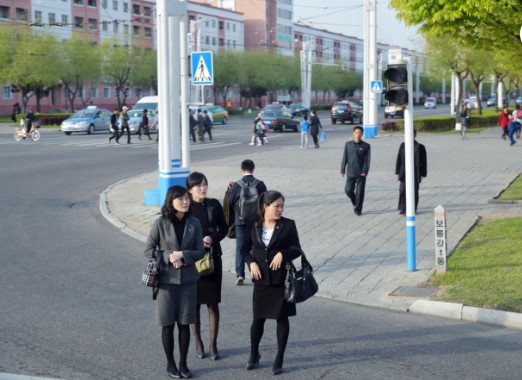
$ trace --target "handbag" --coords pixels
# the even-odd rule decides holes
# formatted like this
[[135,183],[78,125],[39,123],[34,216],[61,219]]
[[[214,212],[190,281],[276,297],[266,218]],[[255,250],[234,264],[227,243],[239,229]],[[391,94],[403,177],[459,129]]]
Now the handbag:
[[195,265],[197,270],[201,277],[202,276],[206,276],[211,274],[214,270],[214,264],[212,248],[209,248],[211,249],[205,251],[205,256],[201,259],[197,261],[196,261]]
[[320,133],[320,142],[325,142],[326,138],[326,132],[322,130]]
[[301,251],[301,269],[297,270],[296,269],[292,262],[287,263],[286,266],[287,272],[285,280],[285,301],[289,303],[298,303],[303,302],[315,295],[319,288],[317,283],[312,273],[313,269],[302,250]]
[[143,272],[141,282],[142,284],[149,287],[156,288],[159,286],[160,268],[160,256],[154,261],[150,261]]

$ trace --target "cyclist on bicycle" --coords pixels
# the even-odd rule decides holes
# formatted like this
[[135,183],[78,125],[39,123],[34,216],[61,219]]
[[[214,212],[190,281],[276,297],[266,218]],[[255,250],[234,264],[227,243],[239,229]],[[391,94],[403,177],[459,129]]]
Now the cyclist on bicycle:
[[26,119],[25,126],[26,134],[28,134],[31,132],[33,125],[36,121],[36,117],[34,113],[33,112],[32,108],[30,108],[29,107],[28,112],[26,115]]

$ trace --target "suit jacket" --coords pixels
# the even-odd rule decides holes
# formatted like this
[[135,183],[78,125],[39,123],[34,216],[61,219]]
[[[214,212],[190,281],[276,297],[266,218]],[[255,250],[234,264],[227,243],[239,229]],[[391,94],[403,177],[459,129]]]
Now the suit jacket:
[[[201,259],[205,254],[201,227],[199,221],[195,218],[189,215],[186,219],[184,232],[181,244],[179,245],[173,224],[168,220],[161,217],[154,222],[146,242],[145,256],[151,259],[155,259],[159,257],[163,264],[160,273],[160,283],[169,284],[189,284],[197,281],[200,277],[195,266],[195,262]],[[168,255],[174,250],[183,252],[184,260],[184,265],[180,268],[176,269],[169,261]]]
[[[427,155],[426,150],[424,145],[414,141],[414,161],[415,181],[419,183],[421,182],[421,177],[427,177]],[[399,181],[405,181],[405,142],[401,143],[397,157],[396,164],[395,174],[399,176]]]
[[[232,187],[229,191],[228,194],[229,205],[233,205],[234,209],[235,221],[234,225],[244,225],[247,223],[239,217],[239,212],[238,207],[235,207],[239,199],[241,190],[241,186],[235,181]],[[267,188],[263,181],[260,181],[256,186],[259,195],[260,194],[267,191]],[[247,183],[252,183],[256,178],[251,174],[247,174],[240,179]]]
[[346,173],[348,177],[360,177],[363,173],[367,175],[369,171],[371,154],[370,144],[360,140],[357,144],[352,140],[345,143],[345,145],[341,167],[341,173],[344,174]]
[[[263,277],[259,280],[254,280],[254,283],[266,286],[283,286],[286,275],[286,263],[298,258],[301,254],[299,239],[295,221],[283,217],[277,221],[272,237],[267,247],[262,241],[262,221],[251,222],[247,226],[247,230],[241,250],[241,254],[247,265],[255,261],[259,266]],[[280,251],[283,256],[283,261],[279,270],[271,270],[269,266],[274,257]],[[249,254],[252,247],[253,255]]]

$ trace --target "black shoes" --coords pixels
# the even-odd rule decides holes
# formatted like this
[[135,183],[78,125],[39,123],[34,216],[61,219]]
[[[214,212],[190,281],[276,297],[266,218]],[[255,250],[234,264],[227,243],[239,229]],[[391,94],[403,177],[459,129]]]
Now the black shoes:
[[178,379],[182,378],[181,375],[176,366],[171,367],[170,365],[168,368],[167,366],[167,373],[169,377]]
[[259,362],[261,355],[259,354],[258,353],[257,358],[255,358],[251,355],[247,364],[246,367],[247,370],[251,370],[255,369],[259,367]]
[[209,346],[209,353],[210,359],[215,361],[218,360],[219,360],[219,354],[217,350],[217,348],[213,351]]
[[196,351],[195,355],[200,359],[204,359],[206,356],[205,352],[203,351]]
[[274,367],[272,369],[272,375],[278,375],[282,373],[283,372],[282,368],[278,368]]
[[180,368],[179,373],[181,374],[182,378],[191,378],[192,376],[190,370],[185,366],[181,366],[180,364]]

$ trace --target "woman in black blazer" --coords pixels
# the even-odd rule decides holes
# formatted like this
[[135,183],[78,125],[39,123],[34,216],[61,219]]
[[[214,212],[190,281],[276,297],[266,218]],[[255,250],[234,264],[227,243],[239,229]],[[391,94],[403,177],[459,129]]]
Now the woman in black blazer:
[[[190,324],[195,323],[196,317],[196,283],[200,277],[194,263],[204,257],[203,237],[200,222],[190,215],[190,198],[186,188],[179,186],[173,186],[168,189],[164,204],[161,210],[161,217],[154,222],[146,242],[145,256],[151,259],[160,259],[162,266],[160,271],[159,288],[157,299],[157,324],[162,327],[162,341],[167,360],[167,374],[173,378],[191,378],[191,373],[187,366],[187,357],[190,341]],[[174,359],[174,324],[178,325],[178,339],[180,352],[179,359],[179,371]]]
[[[288,317],[297,315],[295,304],[285,302],[284,295],[285,288],[284,283],[286,275],[286,263],[295,259],[301,255],[298,233],[294,220],[282,217],[284,209],[284,197],[279,191],[269,191],[260,195],[258,203],[258,219],[247,226],[247,231],[241,250],[241,255],[249,266],[254,285],[253,296],[253,321],[251,327],[251,351],[249,360],[246,367],[248,371],[258,367],[260,357],[259,346],[263,333],[266,319],[273,319],[277,321],[276,333],[278,345],[278,351],[272,367],[272,374],[276,375],[282,373],[283,360],[290,329]],[[249,254],[251,249],[253,254]]]
[[192,172],[186,179],[187,188],[190,194],[192,215],[200,221],[203,234],[203,242],[206,252],[212,248],[214,267],[213,273],[201,277],[197,283],[197,296],[196,323],[191,325],[193,334],[196,341],[196,356],[202,360],[206,355],[201,335],[200,305],[207,305],[209,317],[209,326],[210,338],[209,355],[212,360],[219,360],[217,344],[220,316],[219,304],[221,300],[222,278],[222,249],[220,243],[226,236],[228,229],[223,209],[218,200],[207,197],[208,187],[208,181],[205,175],[199,172]]

